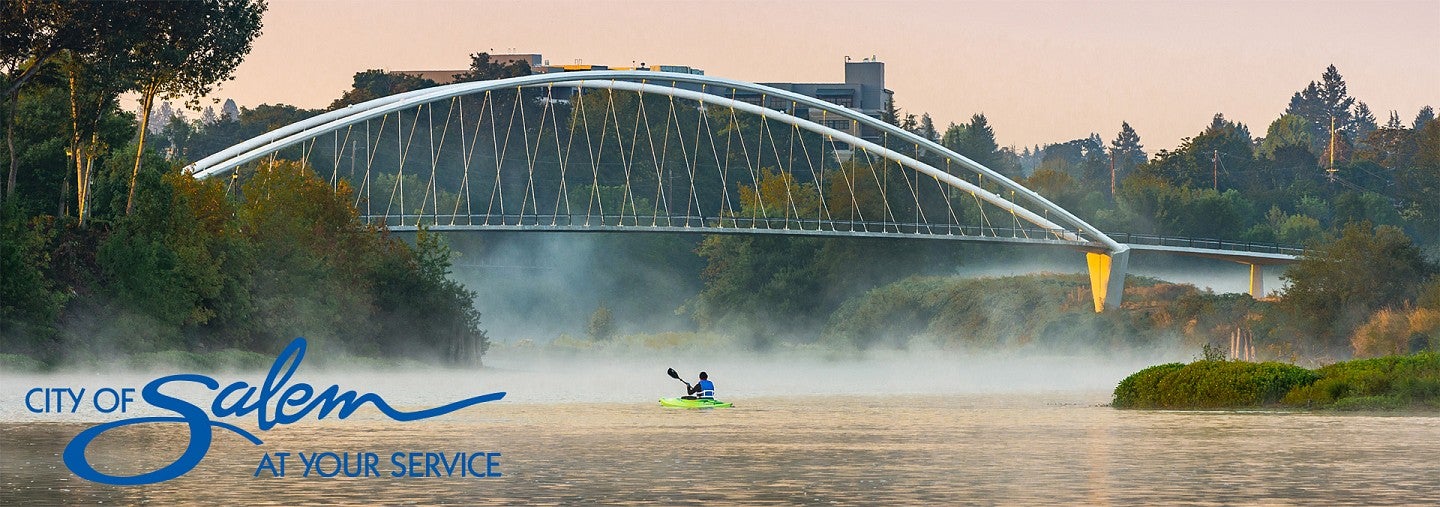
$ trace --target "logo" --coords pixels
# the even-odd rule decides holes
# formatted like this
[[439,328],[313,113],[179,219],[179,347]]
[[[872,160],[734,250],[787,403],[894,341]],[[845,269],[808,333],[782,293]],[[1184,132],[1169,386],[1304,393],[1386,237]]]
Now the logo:
[[[121,486],[153,484],[176,478],[195,468],[209,452],[216,427],[236,433],[258,446],[264,442],[253,434],[232,424],[214,420],[229,417],[240,418],[255,414],[260,431],[268,431],[277,426],[295,423],[314,413],[317,420],[333,415],[344,420],[365,404],[369,404],[391,419],[397,421],[417,421],[442,415],[475,405],[504,398],[505,392],[490,393],[423,410],[407,412],[393,408],[379,395],[372,393],[360,394],[352,390],[341,392],[339,385],[333,385],[319,392],[309,384],[289,382],[304,358],[306,347],[305,338],[295,338],[277,357],[262,384],[256,387],[239,380],[224,387],[214,378],[197,374],[179,374],[160,377],[148,383],[141,391],[142,400],[149,405],[176,414],[169,416],[141,416],[104,423],[84,430],[71,440],[63,452],[63,462],[77,476],[93,482]],[[97,470],[85,456],[86,449],[93,440],[108,431],[122,427],[143,424],[184,424],[190,439],[184,451],[174,462],[152,471],[131,476],[108,475]],[[161,393],[162,388],[172,383],[194,383],[217,392],[208,411],[187,401]]]

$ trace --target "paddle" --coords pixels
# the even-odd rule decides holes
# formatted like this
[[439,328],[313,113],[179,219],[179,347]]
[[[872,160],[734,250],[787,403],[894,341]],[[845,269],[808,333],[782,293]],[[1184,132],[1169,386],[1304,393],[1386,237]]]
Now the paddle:
[[687,389],[691,387],[691,386],[688,382],[681,379],[677,372],[672,368],[667,368],[667,372],[669,376],[675,379],[680,380],[687,386]]

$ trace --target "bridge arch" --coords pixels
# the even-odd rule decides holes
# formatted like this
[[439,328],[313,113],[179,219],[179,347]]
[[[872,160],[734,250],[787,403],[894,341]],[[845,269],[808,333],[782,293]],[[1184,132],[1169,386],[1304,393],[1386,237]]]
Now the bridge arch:
[[[1010,213],[1052,236],[1049,242],[1066,244],[1086,251],[1097,309],[1118,307],[1130,249],[1071,213],[1022,185],[938,143],[859,112],[820,99],[757,84],[708,76],[646,71],[587,71],[531,75],[497,80],[448,84],[389,96],[327,112],[256,137],[202,159],[186,168],[195,178],[204,179],[223,175],[272,153],[375,118],[457,97],[494,91],[542,87],[594,88],[670,96],[756,115],[847,143],[962,191]],[[811,108],[854,122],[944,158],[948,169],[952,164],[1011,192],[1011,200],[954,174],[890,148],[805,118],[733,98],[735,91],[759,94]],[[731,91],[732,97],[706,91],[712,88]],[[681,88],[680,83],[700,86],[700,90]]]

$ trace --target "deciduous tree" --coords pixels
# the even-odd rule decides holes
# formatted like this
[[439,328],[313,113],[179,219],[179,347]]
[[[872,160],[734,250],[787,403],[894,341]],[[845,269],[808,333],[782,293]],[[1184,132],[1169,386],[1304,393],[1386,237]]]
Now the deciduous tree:
[[260,33],[263,13],[267,7],[263,0],[205,0],[188,2],[172,2],[149,4],[149,17],[144,28],[148,37],[132,48],[143,64],[135,77],[141,102],[138,147],[126,209],[127,215],[134,207],[134,180],[139,171],[148,127],[149,115],[156,97],[172,98],[184,96],[191,97],[191,103],[208,94],[216,84],[233,78],[233,71],[250,51],[252,42]]

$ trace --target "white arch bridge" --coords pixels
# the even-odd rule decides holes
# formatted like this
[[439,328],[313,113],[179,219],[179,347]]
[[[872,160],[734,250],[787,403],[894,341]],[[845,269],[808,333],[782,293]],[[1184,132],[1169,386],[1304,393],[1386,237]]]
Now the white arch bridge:
[[1109,235],[1020,184],[940,144],[841,105],[757,84],[699,75],[644,71],[585,71],[457,83],[397,94],[331,111],[266,133],[200,160],[187,168],[198,179],[229,175],[232,187],[278,168],[307,167],[329,180],[336,191],[350,193],[364,220],[393,229],[665,232],[925,238],[1051,245],[1076,249],[1086,253],[1096,310],[1118,307],[1131,251],[1163,252],[1216,258],[1250,265],[1251,294],[1263,295],[1261,266],[1292,262],[1298,250],[1270,245],[1133,235]]

